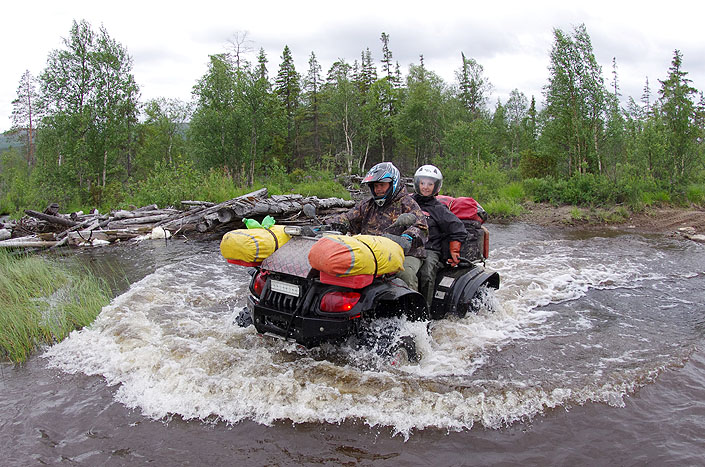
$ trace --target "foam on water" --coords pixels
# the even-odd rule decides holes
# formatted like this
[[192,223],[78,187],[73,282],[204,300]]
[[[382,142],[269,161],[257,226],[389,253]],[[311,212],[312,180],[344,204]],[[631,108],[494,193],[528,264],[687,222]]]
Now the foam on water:
[[109,385],[116,385],[115,397],[126,406],[139,409],[147,416],[157,419],[178,415],[186,419],[235,423],[248,418],[267,425],[279,420],[338,423],[351,418],[373,426],[387,426],[406,437],[414,430],[435,427],[445,430],[464,430],[478,422],[487,427],[499,427],[556,408],[593,401],[622,405],[624,395],[654,379],[667,365],[679,362],[674,356],[652,362],[648,350],[618,347],[600,333],[617,329],[629,339],[640,332],[640,323],[633,319],[607,326],[611,315],[622,313],[603,305],[563,312],[562,305],[582,302],[590,290],[630,290],[665,277],[651,266],[660,254],[615,259],[604,239],[595,238],[587,240],[527,241],[495,252],[488,266],[502,275],[502,288],[484,298],[487,310],[461,318],[450,318],[431,323],[400,323],[414,337],[422,358],[418,365],[395,367],[366,350],[327,345],[307,350],[294,344],[258,336],[252,327],[241,329],[234,322],[234,315],[244,303],[249,277],[244,269],[226,264],[217,253],[202,254],[159,269],[134,285],[104,308],[94,323],[46,351],[49,364],[64,371],[103,376]]

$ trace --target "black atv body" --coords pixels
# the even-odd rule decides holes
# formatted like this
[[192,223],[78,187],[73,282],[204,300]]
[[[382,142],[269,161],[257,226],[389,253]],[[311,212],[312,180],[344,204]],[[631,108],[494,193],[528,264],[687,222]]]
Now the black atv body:
[[314,236],[293,236],[290,240],[262,262],[259,266],[252,269],[247,306],[238,318],[239,325],[253,324],[259,333],[296,341],[303,346],[310,347],[329,341],[341,341],[353,336],[364,336],[370,323],[376,319],[406,316],[410,320],[440,319],[450,315],[463,316],[472,309],[472,300],[482,286],[499,288],[499,274],[486,270],[481,262],[465,260],[457,267],[440,269],[437,276],[435,296],[429,310],[423,296],[410,288],[401,280],[393,276],[333,278],[312,268],[308,262],[308,252],[318,239]]

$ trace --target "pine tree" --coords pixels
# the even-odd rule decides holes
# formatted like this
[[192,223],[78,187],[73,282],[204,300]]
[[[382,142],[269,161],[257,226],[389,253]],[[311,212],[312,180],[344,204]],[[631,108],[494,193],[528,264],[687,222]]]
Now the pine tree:
[[461,51],[462,64],[460,69],[456,73],[459,84],[458,98],[468,113],[470,121],[480,118],[484,113],[488,95],[491,91],[492,87],[488,80],[483,75],[483,67],[472,58],[468,59]]
[[315,54],[312,51],[309,60],[309,70],[305,82],[305,87],[308,106],[308,116],[312,125],[314,156],[315,154],[316,162],[319,165],[321,156],[320,137],[320,131],[319,127],[320,117],[320,89],[322,84],[321,73],[321,67],[316,58]]
[[268,80],[268,73],[267,64],[268,62],[264,48],[260,48],[257,60],[257,67],[255,73],[258,79]]
[[383,58],[381,60],[383,71],[389,81],[393,81],[392,62],[392,53],[389,48],[389,35],[384,32],[381,33],[382,49]]
[[644,110],[646,116],[651,112],[651,93],[648,76],[647,76],[641,99],[641,101],[644,105]]
[[300,85],[300,76],[296,71],[290,49],[287,44],[284,49],[281,57],[282,61],[275,82],[275,92],[279,99],[280,103],[284,110],[286,121],[287,134],[286,139],[286,150],[288,154],[288,162],[287,167],[290,171],[293,167],[294,160],[297,156],[296,137],[296,123],[295,118],[299,103],[299,98],[301,90]]
[[696,119],[694,97],[698,91],[690,85],[691,80],[686,77],[688,73],[682,70],[682,55],[679,50],[675,50],[667,80],[659,80],[662,86],[659,93],[664,122],[668,131],[668,143],[671,157],[670,183],[683,183],[690,176],[697,159],[696,146],[697,131],[694,123]]

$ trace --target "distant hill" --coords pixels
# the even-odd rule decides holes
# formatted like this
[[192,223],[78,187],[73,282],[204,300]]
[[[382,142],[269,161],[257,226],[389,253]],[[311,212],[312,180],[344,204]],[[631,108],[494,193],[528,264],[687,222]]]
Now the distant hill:
[[11,147],[19,148],[21,145],[15,137],[9,136],[8,132],[4,133],[0,133],[0,153],[3,152]]

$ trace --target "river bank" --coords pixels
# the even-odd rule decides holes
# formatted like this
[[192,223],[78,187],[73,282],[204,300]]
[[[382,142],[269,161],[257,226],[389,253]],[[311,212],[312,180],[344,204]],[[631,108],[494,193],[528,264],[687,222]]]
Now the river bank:
[[547,227],[562,228],[560,229],[579,228],[583,230],[599,230],[610,229],[632,231],[639,233],[657,233],[672,236],[683,236],[698,241],[705,241],[705,210],[697,208],[659,207],[648,207],[640,212],[632,212],[623,207],[605,208],[581,208],[573,206],[555,206],[544,203],[526,203],[522,205],[524,211],[518,217],[498,221],[502,223],[508,223],[519,222]]

